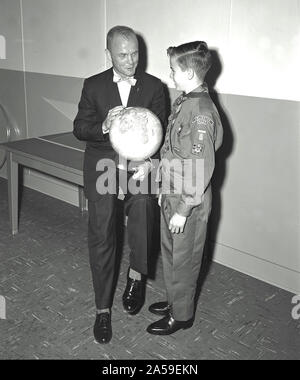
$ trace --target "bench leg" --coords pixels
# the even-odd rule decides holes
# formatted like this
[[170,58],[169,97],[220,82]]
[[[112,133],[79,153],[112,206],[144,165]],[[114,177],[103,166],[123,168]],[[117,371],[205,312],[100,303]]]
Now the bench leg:
[[10,225],[12,234],[14,235],[18,233],[18,163],[13,160],[13,153],[8,151],[7,162],[7,166],[8,188],[8,193],[9,209]]

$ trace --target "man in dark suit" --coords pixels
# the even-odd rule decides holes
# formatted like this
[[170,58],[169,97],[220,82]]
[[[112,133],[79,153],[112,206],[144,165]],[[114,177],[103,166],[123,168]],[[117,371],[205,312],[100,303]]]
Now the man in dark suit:
[[[124,178],[142,182],[149,179],[149,174],[153,167],[151,159],[137,164],[134,174],[125,167],[118,168],[119,157],[112,147],[109,138],[109,131],[112,121],[124,107],[131,106],[147,108],[156,114],[164,125],[166,115],[165,98],[162,84],[160,80],[138,69],[139,54],[137,37],[134,31],[128,27],[116,26],[107,33],[107,54],[112,63],[112,68],[85,80],[78,108],[78,113],[74,121],[74,135],[80,140],[87,141],[84,162],[84,186],[85,194],[88,200],[89,215],[88,234],[89,256],[95,295],[96,311],[96,320],[94,326],[94,337],[100,343],[108,343],[112,338],[111,317],[111,309],[113,301],[113,289],[115,270],[116,244],[116,208],[118,196],[117,192],[103,194],[96,181],[103,172],[97,165],[102,159],[115,165],[113,169],[116,188],[119,188],[119,178]],[[154,199],[150,192],[146,194],[131,194],[128,189],[125,198],[125,211],[128,217],[127,227],[130,250],[130,266],[127,277],[127,284],[122,298],[124,309],[131,314],[136,314],[141,308],[144,302],[145,275],[147,275],[147,258],[151,249],[152,229],[154,218]]]

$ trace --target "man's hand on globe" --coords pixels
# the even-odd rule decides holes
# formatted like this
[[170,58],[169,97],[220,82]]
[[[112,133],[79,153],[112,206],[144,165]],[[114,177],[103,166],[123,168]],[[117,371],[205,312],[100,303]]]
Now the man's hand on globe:
[[105,134],[109,132],[113,121],[116,117],[124,108],[123,106],[116,106],[109,111],[107,116],[105,120],[102,125],[102,130],[103,134]]

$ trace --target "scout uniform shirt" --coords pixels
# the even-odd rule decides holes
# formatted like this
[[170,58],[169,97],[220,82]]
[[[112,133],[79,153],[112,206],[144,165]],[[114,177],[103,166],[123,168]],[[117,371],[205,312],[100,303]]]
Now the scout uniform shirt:
[[[210,183],[215,165],[215,151],[221,146],[223,135],[223,131],[219,114],[209,95],[207,85],[204,83],[188,94],[183,94],[174,102],[172,114],[170,115],[164,144],[161,149],[161,161],[159,170],[162,183],[161,194],[178,194],[179,200],[176,211],[179,214],[183,216],[189,216],[193,207],[199,205],[204,201],[206,193],[208,194],[206,203],[210,203]],[[177,163],[173,166],[169,164],[174,158]],[[200,188],[194,185],[201,182]],[[202,164],[197,166],[197,161]],[[178,185],[181,185],[181,189],[178,189]],[[207,209],[210,209],[210,205],[207,205]]]

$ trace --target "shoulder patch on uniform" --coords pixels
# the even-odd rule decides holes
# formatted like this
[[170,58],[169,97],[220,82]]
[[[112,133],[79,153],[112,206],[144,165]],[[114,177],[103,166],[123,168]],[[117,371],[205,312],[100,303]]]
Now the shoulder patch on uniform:
[[213,120],[209,117],[204,115],[199,114],[201,115],[197,115],[193,118],[192,123],[193,124],[197,126],[203,125],[208,126],[208,125],[213,126],[214,124]]

